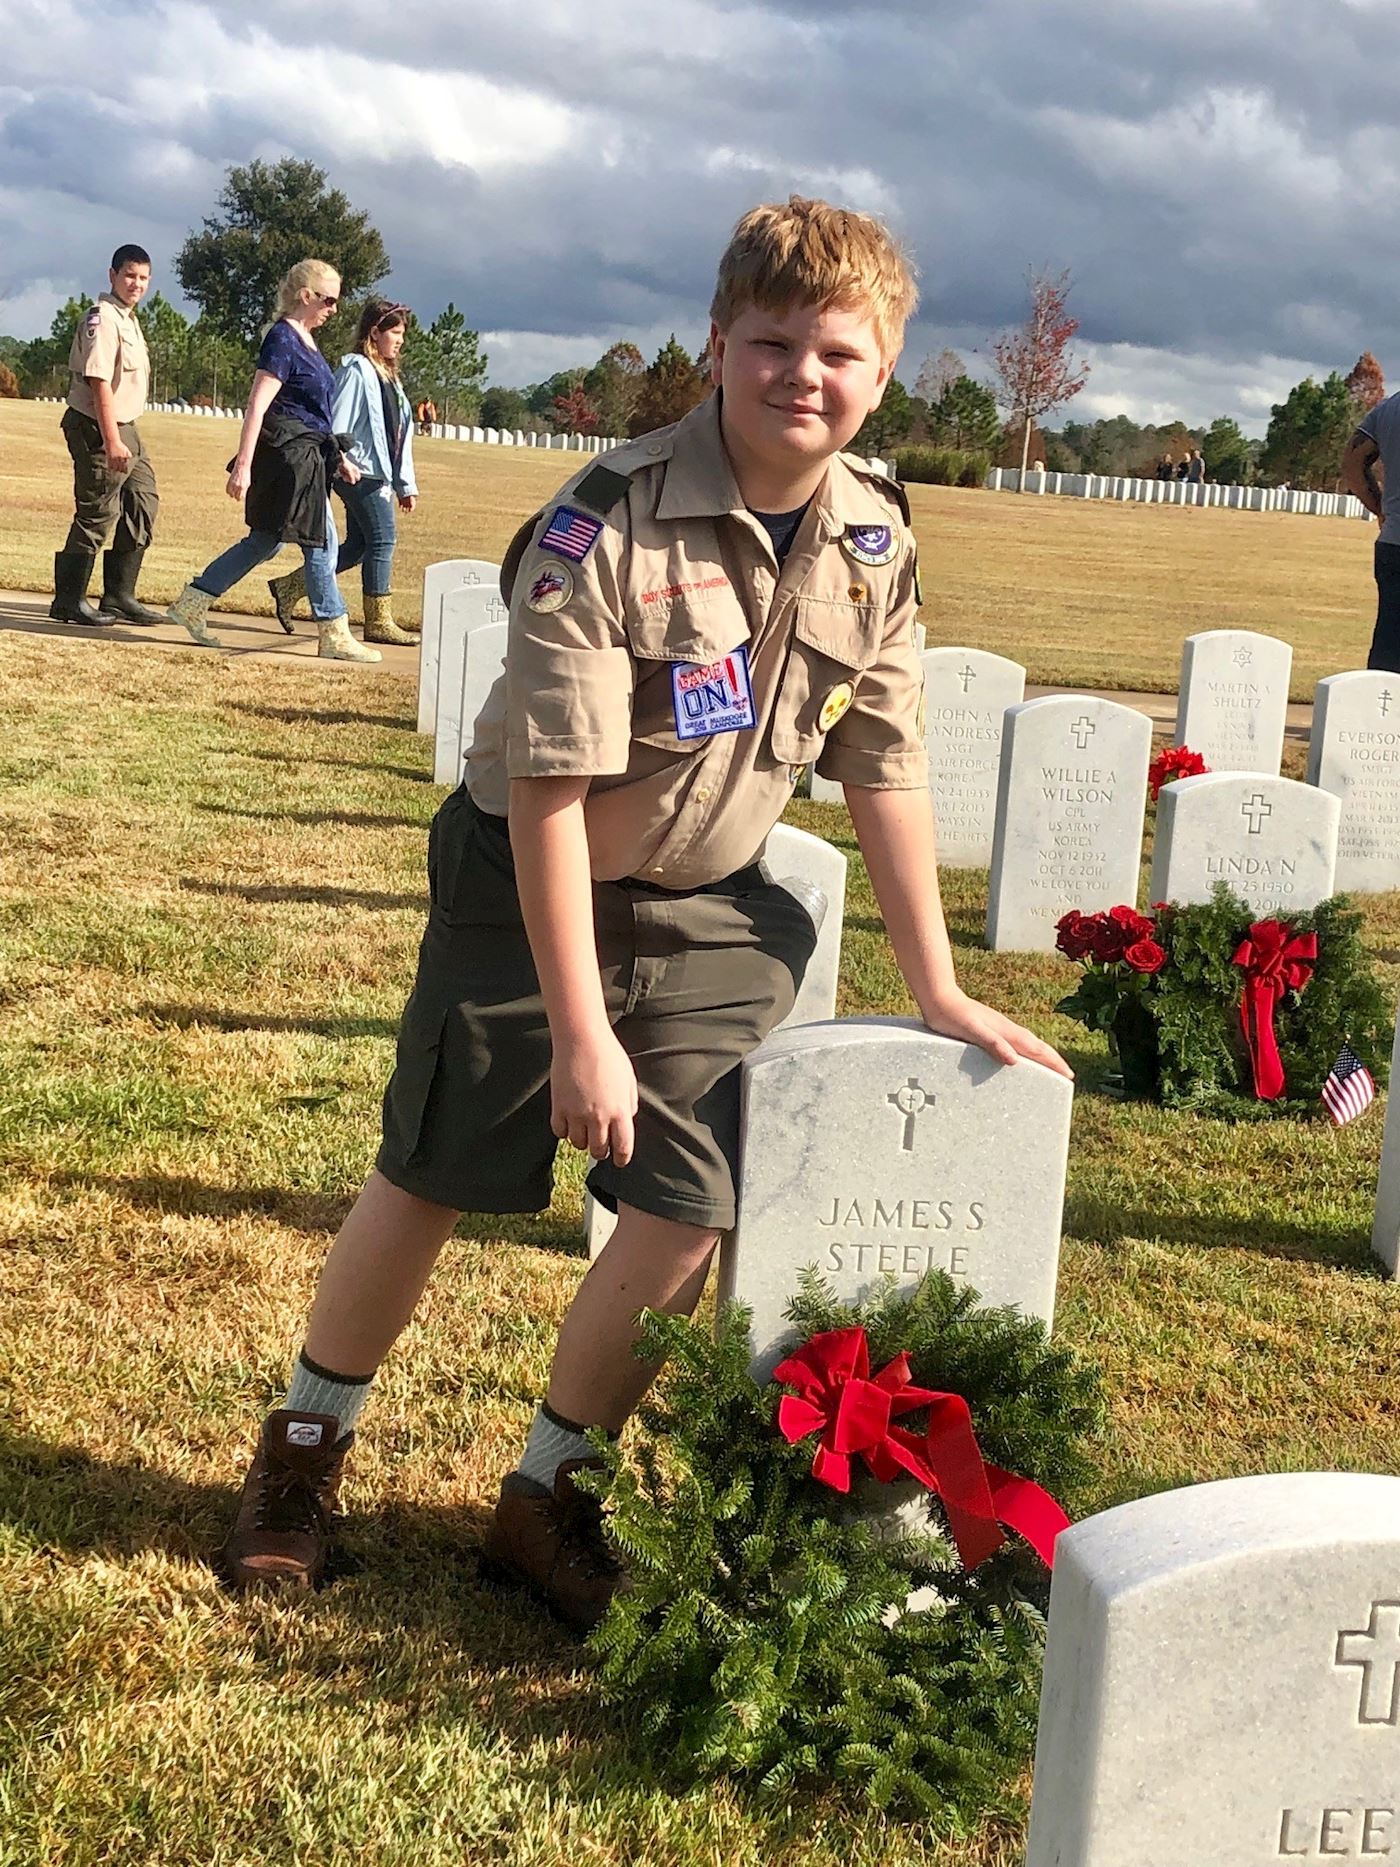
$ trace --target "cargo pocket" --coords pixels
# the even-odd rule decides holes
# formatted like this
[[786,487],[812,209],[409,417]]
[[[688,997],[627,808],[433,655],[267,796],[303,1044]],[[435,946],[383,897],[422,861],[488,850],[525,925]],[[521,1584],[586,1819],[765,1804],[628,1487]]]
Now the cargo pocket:
[[441,1059],[447,1012],[445,1007],[419,1009],[411,998],[400,1029],[394,1069],[384,1095],[382,1164],[407,1168],[418,1151]]
[[[859,606],[800,596],[796,604],[793,638],[777,695],[771,733],[771,749],[776,762],[796,767],[816,762],[829,731],[847,709],[857,689],[861,672],[875,661],[880,651],[885,616],[881,605]],[[835,718],[823,724],[824,710],[845,700]]]

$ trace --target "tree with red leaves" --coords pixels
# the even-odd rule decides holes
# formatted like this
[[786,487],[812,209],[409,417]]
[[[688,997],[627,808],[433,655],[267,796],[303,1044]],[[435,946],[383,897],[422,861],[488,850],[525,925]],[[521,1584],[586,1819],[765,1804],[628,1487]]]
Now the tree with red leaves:
[[1375,355],[1368,350],[1362,353],[1344,381],[1347,389],[1357,407],[1358,415],[1363,415],[1381,401],[1386,395],[1383,373]]
[[1032,305],[1024,325],[995,339],[992,346],[993,363],[1001,386],[1000,402],[1009,410],[1011,422],[1022,430],[1022,475],[1028,463],[1032,427],[1035,420],[1072,398],[1082,389],[1089,373],[1089,364],[1071,354],[1068,348],[1080,325],[1066,310],[1072,275],[1067,270],[1057,273],[1031,271],[1026,277]]
[[589,435],[597,432],[599,427],[599,411],[581,384],[565,395],[555,396],[553,403],[553,417],[557,431],[567,433]]

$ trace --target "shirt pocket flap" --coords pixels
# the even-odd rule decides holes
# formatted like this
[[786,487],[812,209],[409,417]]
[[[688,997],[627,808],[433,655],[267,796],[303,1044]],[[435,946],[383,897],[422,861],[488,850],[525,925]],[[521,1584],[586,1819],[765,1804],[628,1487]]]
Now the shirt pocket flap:
[[857,605],[804,597],[797,600],[793,639],[775,703],[770,744],[775,760],[794,766],[809,764],[819,756],[827,733],[851,705],[861,673],[878,658],[886,621],[881,605]]
[[874,663],[880,651],[884,625],[883,606],[829,600],[824,598],[803,596],[797,599],[794,632],[796,639],[826,657],[854,670],[861,670]]

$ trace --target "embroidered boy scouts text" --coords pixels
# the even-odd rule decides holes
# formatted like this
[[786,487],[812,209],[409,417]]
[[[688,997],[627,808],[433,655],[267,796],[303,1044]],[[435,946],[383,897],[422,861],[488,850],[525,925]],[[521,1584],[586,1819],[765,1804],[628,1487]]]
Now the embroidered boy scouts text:
[[575,562],[582,562],[603,530],[603,520],[570,506],[560,506],[553,514],[546,530],[539,541],[541,548]]
[[712,589],[729,587],[729,578],[722,576],[716,576],[705,579],[680,583],[656,590],[644,592],[641,599],[644,606],[660,601],[667,601],[685,595]]
[[673,705],[677,736],[684,740],[753,728],[756,719],[746,647],[741,646],[711,665],[678,664],[672,669]]

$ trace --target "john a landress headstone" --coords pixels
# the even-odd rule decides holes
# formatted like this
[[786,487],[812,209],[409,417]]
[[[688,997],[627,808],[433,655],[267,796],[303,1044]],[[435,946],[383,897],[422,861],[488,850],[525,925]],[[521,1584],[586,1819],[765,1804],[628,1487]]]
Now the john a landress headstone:
[[1254,631],[1212,630],[1189,636],[1184,643],[1175,741],[1201,753],[1210,772],[1253,771],[1278,775],[1281,760],[1292,659],[1291,645]]
[[1337,798],[1312,786],[1259,774],[1210,773],[1164,785],[1159,798],[1150,891],[1152,901],[1207,902],[1216,883],[1225,880],[1260,916],[1310,908],[1333,893],[1339,807]]
[[[835,1018],[844,920],[847,859],[841,852],[823,839],[781,822],[769,833],[762,859],[776,881],[799,880],[820,888],[827,902],[816,946],[792,1010],[778,1029]],[[584,1221],[589,1257],[596,1257],[614,1230],[615,1216],[586,1195]]]
[[1007,709],[998,786],[985,943],[994,950],[1049,951],[1054,948],[1056,922],[1073,907],[1087,913],[1136,902],[1152,728],[1148,716],[1113,702],[1080,695],[1042,697]]
[[485,560],[464,559],[441,561],[427,566],[424,572],[418,691],[417,731],[421,733],[434,733],[437,701],[439,652],[443,599],[451,590],[484,587],[498,593],[500,566]]
[[1400,1018],[1397,1024],[1391,1059],[1391,1091],[1387,1103],[1371,1243],[1372,1251],[1392,1279],[1400,1278],[1400,1091],[1395,1087],[1400,1081]]
[[443,598],[439,650],[437,705],[434,733],[434,783],[455,782],[460,775],[460,753],[462,742],[463,687],[468,637],[484,627],[505,626],[510,612],[494,586],[484,585],[454,589]]
[[1024,699],[1025,669],[1013,661],[985,651],[954,647],[929,650],[922,658],[925,680],[925,740],[929,763],[929,780],[936,810],[939,864],[951,867],[987,867],[991,862],[1004,713]]
[[1241,1478],[1151,1496],[1089,1519],[1062,1533],[1056,1544],[1027,1867],[1284,1867],[1288,1864],[1400,1858],[1400,1478],[1325,1472]]
[[[507,621],[485,623],[465,633],[461,683],[455,719],[444,719],[444,709],[439,705],[440,730],[435,740],[434,783],[457,784],[462,778],[464,760],[472,745],[476,720],[489,694],[504,671],[508,628]],[[455,743],[450,737],[455,726]]]
[[1340,806],[1336,883],[1338,891],[1379,892],[1400,888],[1400,677],[1384,672],[1352,671],[1323,678],[1315,691],[1307,780],[1338,798]]
[[974,1286],[990,1304],[1010,1304],[1049,1323],[1053,1316],[1072,1091],[1071,1083],[1035,1062],[1000,1068],[977,1047],[934,1035],[914,1020],[863,1018],[777,1031],[752,1053],[743,1066],[738,1223],[723,1245],[719,1295],[751,1307],[755,1371],[768,1374],[791,1342],[784,1314],[803,1268],[812,1264],[845,1300],[858,1299],[891,1275],[901,1287],[913,1287],[933,1268]]

